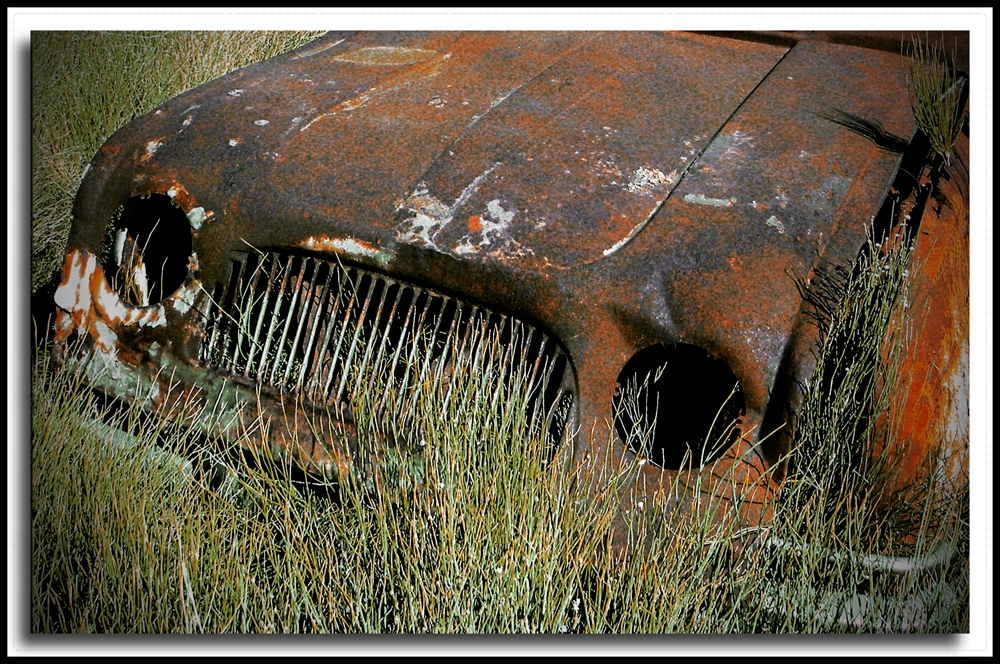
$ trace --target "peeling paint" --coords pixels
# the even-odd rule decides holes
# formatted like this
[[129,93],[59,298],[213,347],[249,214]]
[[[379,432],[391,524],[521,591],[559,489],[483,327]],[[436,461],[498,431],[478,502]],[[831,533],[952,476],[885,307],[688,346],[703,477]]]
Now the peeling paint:
[[717,207],[728,207],[737,201],[731,198],[722,199],[707,197],[701,194],[688,194],[684,196],[684,201],[691,204],[706,205]]
[[194,207],[187,215],[187,217],[191,226],[194,230],[198,230],[201,228],[202,224],[206,217],[205,211],[203,207]]
[[149,305],[149,295],[148,280],[145,264],[140,257],[129,266],[122,266],[131,269],[131,283],[138,289],[139,305],[144,307]]
[[499,225],[506,226],[512,221],[515,211],[513,210],[504,210],[501,205],[499,199],[494,199],[487,204],[487,209],[492,216],[497,220]]
[[261,126],[265,126],[269,124],[269,121],[265,119],[259,119],[254,122],[255,125]]
[[238,146],[243,141],[240,139],[230,139],[228,142],[229,146],[234,147]]
[[676,170],[668,175],[657,169],[653,169],[641,167],[634,172],[632,177],[626,188],[629,192],[650,196],[656,193],[662,193],[664,185],[671,186],[676,182],[678,175]]
[[413,64],[427,60],[436,55],[437,51],[427,49],[384,46],[376,46],[352,50],[332,58],[337,61],[363,65],[390,65],[395,66]]
[[441,202],[427,191],[424,186],[419,186],[406,201],[405,208],[414,214],[403,222],[410,226],[405,231],[397,228],[396,237],[401,241],[413,243],[417,241],[425,247],[440,250],[432,238],[432,233],[435,234],[452,220],[453,216],[452,209]]
[[[454,250],[457,255],[465,255],[478,253],[481,248],[497,245],[497,249],[489,255],[504,256],[522,256],[533,251],[525,250],[517,241],[510,237],[509,233],[510,225],[516,213],[515,209],[504,209],[499,199],[493,199],[487,205],[487,210],[484,214],[471,216],[469,226],[470,234],[464,236]],[[476,241],[475,235],[479,235],[479,242]]]
[[145,153],[141,160],[144,162],[148,161],[158,149],[164,144],[158,140],[154,140],[147,143],[145,147]]
[[175,293],[169,300],[174,308],[181,314],[186,313],[195,306],[196,297],[202,288],[201,283],[193,280],[190,284],[186,284]]
[[335,252],[370,259],[385,267],[395,258],[394,252],[379,248],[367,242],[350,237],[342,238],[331,238],[325,235],[310,237],[299,243],[300,247],[313,251]]
[[227,96],[232,97],[234,98],[239,97],[244,93],[244,89],[235,89],[227,93]]
[[89,252],[77,250],[68,255],[64,265],[61,283],[54,295],[55,304],[71,315],[74,326],[85,330],[93,337],[97,345],[104,350],[110,352],[117,337],[111,326],[125,325],[143,327],[158,327],[167,325],[163,305],[141,308],[127,306],[109,286],[95,256]]
[[127,229],[123,228],[116,233],[115,248],[114,247],[116,264],[120,266],[122,264],[124,245],[127,238]]
[[467,185],[452,205],[448,206],[429,193],[425,184],[421,183],[402,205],[399,210],[412,213],[397,224],[396,235],[398,240],[410,243],[416,242],[426,247],[441,251],[433,237],[451,222],[457,210],[471,197],[486,178],[501,166],[501,162],[497,162]]

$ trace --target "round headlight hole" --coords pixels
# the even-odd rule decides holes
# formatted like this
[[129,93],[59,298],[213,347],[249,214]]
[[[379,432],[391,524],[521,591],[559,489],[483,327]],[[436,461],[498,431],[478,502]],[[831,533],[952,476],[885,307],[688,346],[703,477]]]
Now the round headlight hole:
[[740,418],[746,411],[745,397],[736,377],[724,360],[716,358],[699,346],[687,344],[657,344],[639,351],[626,363],[619,374],[613,402],[615,427],[619,436],[634,453],[663,468],[677,470],[686,467],[700,467],[721,457],[738,439]]
[[112,217],[104,243],[102,260],[109,284],[119,295],[125,303],[134,306],[148,306],[156,304],[168,297],[184,284],[188,271],[188,264],[192,251],[192,236],[190,223],[185,213],[165,194],[154,194],[144,197],[131,197]]

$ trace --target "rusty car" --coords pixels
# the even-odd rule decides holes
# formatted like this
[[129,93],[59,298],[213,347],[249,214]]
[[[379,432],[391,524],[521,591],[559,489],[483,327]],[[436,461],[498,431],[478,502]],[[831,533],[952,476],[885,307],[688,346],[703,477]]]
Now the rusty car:
[[[805,383],[814,370],[818,330],[801,287],[827,268],[854,263],[873,223],[896,223],[927,165],[905,89],[896,35],[839,33],[467,32],[330,32],[304,46],[184,92],[115,132],[93,157],[80,186],[60,285],[55,293],[57,342],[84,341],[90,384],[114,396],[166,410],[195,402],[211,406],[214,417],[191,420],[208,432],[264,445],[307,471],[334,478],[349,475],[356,458],[353,393],[363,385],[390,385],[404,398],[372,401],[388,435],[406,438],[416,389],[445,389],[456,367],[492,351],[527,377],[532,419],[554,449],[576,464],[644,459],[621,501],[623,511],[677,479],[725,495],[724,476],[750,488],[739,517],[759,522],[765,499],[783,481]],[[967,302],[958,291],[939,307],[949,314],[930,339],[920,382],[940,386],[968,365],[952,348],[967,336]],[[949,415],[938,397],[916,390],[907,407],[923,417],[905,441],[915,459]],[[961,213],[927,204],[917,212],[963,242]],[[959,285],[968,276],[960,261],[935,259]],[[630,385],[639,395],[636,409],[622,402]],[[709,445],[715,422],[734,424]]]

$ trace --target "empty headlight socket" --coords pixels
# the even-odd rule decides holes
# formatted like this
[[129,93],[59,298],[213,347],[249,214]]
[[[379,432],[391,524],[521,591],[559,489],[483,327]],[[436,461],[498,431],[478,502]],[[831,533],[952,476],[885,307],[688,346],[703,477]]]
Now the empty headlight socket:
[[141,307],[154,305],[163,301],[183,285],[188,273],[188,265],[192,250],[192,238],[191,223],[187,215],[166,194],[151,194],[147,196],[134,196],[116,211],[109,221],[101,253],[101,260],[109,285],[127,305]]
[[613,400],[615,428],[621,440],[639,457],[665,469],[674,470],[690,467],[698,468],[719,458],[738,440],[740,419],[746,412],[746,400],[738,380],[726,362],[696,345],[676,343],[648,346],[633,355],[620,371]]

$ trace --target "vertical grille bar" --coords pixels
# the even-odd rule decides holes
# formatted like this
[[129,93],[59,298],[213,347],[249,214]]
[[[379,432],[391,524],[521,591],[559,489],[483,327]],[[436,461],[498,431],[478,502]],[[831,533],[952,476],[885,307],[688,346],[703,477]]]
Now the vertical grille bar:
[[286,346],[286,341],[292,324],[295,318],[294,314],[297,306],[305,274],[305,260],[294,260],[289,262],[289,273],[293,263],[298,263],[298,267],[293,294],[287,308],[281,310],[284,321],[280,338],[276,346],[269,378],[270,385],[276,385],[276,377],[284,362],[291,364],[291,354]]
[[[244,376],[280,392],[292,392],[317,405],[349,401],[362,392],[372,394],[371,407],[397,431],[409,429],[423,389],[445,390],[443,406],[446,413],[456,390],[456,378],[478,380],[489,373],[507,385],[526,380],[529,417],[550,420],[556,410],[568,412],[565,378],[568,364],[557,343],[545,333],[519,319],[363,270],[311,257],[246,252],[235,256],[228,287],[209,306],[200,357],[207,367]],[[507,388],[494,390],[490,397],[495,406]]]
[[[340,311],[340,304],[342,300],[342,287],[346,274],[341,266],[331,266],[329,279],[332,285],[333,278],[336,277],[336,285],[332,287],[332,292],[324,303],[329,309],[325,317],[326,330],[321,344],[315,348],[312,358],[312,364],[315,368],[312,380],[307,382],[306,393],[313,399],[317,399],[317,391],[322,381],[323,367],[327,364],[324,360],[333,333],[336,328]],[[327,367],[331,372],[333,367]]]
[[354,356],[369,306],[371,302],[373,293],[377,284],[375,278],[367,277],[369,281],[369,287],[367,290],[363,306],[356,324],[354,333],[348,353],[343,363],[343,369],[340,383],[334,398],[335,401],[340,401],[343,395],[350,373],[351,362]]

